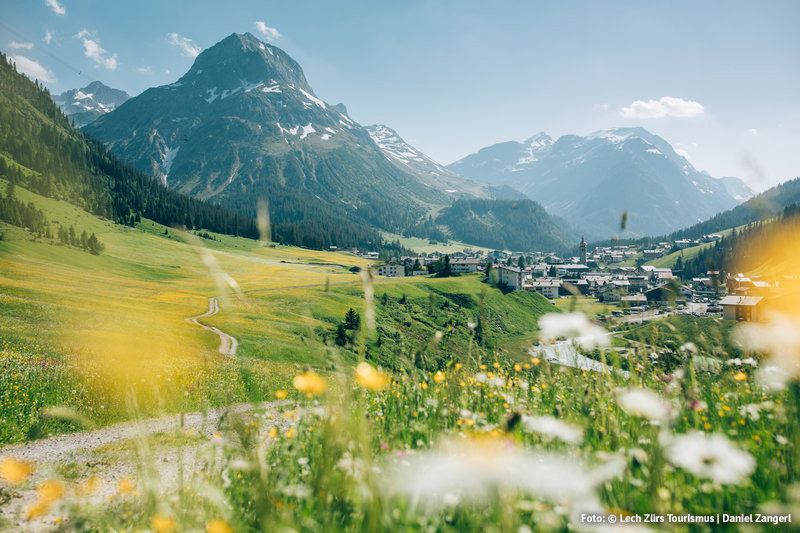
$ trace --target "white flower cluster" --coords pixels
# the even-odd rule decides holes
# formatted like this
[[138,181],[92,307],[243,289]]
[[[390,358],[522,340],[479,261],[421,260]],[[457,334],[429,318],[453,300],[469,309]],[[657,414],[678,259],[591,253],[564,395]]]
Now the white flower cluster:
[[593,323],[582,313],[575,312],[573,313],[549,313],[544,315],[539,319],[538,324],[543,338],[551,340],[558,338],[566,338],[571,339],[577,344],[587,349],[609,346],[609,334],[601,327]]

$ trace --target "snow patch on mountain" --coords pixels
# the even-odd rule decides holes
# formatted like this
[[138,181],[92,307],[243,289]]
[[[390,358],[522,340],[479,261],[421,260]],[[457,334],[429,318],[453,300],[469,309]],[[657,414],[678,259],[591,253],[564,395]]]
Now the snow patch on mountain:
[[309,100],[323,109],[326,109],[326,104],[321,100],[317,98],[301,88],[297,89]]
[[170,172],[175,158],[181,146],[177,146],[179,147],[171,148],[167,147],[167,148],[162,158],[161,166],[162,178],[162,182],[166,187],[168,178]]
[[216,87],[211,88],[213,89],[207,89],[206,92],[209,96],[205,98],[204,99],[210,104],[220,96],[217,93],[218,88]]

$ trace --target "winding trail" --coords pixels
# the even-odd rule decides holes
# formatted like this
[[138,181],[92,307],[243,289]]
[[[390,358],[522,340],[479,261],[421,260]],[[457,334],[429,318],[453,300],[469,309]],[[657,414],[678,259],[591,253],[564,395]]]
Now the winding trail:
[[220,421],[229,415],[248,412],[259,409],[271,409],[293,403],[287,400],[256,404],[246,403],[210,409],[205,412],[185,413],[181,425],[181,415],[175,414],[154,418],[125,422],[90,431],[59,435],[41,440],[0,447],[0,457],[10,456],[22,461],[56,463],[64,460],[77,452],[95,449],[116,442],[145,437],[179,428],[192,429],[201,433],[206,432],[216,427]]
[[234,337],[224,332],[213,326],[208,326],[197,321],[201,318],[213,316],[219,312],[219,304],[217,296],[209,298],[209,309],[203,314],[187,318],[185,320],[209,331],[211,331],[218,335],[220,339],[219,353],[230,356],[235,356],[238,346],[238,340]]

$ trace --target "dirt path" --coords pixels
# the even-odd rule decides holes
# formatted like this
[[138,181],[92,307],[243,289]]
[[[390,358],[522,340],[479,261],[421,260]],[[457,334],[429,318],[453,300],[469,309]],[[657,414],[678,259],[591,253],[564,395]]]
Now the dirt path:
[[209,331],[211,331],[218,335],[220,339],[219,353],[230,356],[235,356],[238,346],[238,342],[236,338],[224,332],[213,326],[208,326],[199,322],[198,319],[215,315],[219,312],[219,304],[217,296],[209,298],[209,307],[208,311],[198,316],[186,318],[185,320]]
[[[59,469],[67,465],[80,471],[79,478],[96,477],[100,482],[100,490],[86,501],[96,504],[104,502],[115,496],[119,480],[128,477],[136,479],[140,474],[141,460],[135,452],[124,452],[124,448],[100,451],[107,445],[123,445],[159,434],[181,434],[211,437],[229,415],[264,410],[264,416],[273,419],[276,408],[293,403],[288,401],[276,401],[257,404],[238,404],[184,415],[182,425],[180,414],[123,423],[93,431],[66,435],[0,448],[0,459],[10,457],[35,464],[35,470],[31,478],[21,486],[10,489],[8,502],[0,503],[0,531],[50,531],[56,528],[56,518],[63,516],[57,504],[47,515],[29,521],[24,518],[25,511],[37,498],[35,487],[44,480],[63,477]],[[182,473],[186,476],[201,468],[202,462],[196,461],[197,450],[208,439],[199,439],[194,444],[180,447],[169,445],[151,448],[149,460],[158,465],[157,480],[160,487],[165,490],[176,487]],[[65,502],[71,501],[72,496],[68,490]],[[134,450],[137,446],[127,445]]]
[[[180,427],[180,415],[175,414],[162,417],[122,423],[92,431],[60,435],[46,439],[8,446],[0,448],[0,457],[13,457],[18,460],[32,462],[58,462],[79,451],[94,449],[114,442],[145,437]],[[270,409],[291,403],[287,401],[276,401],[257,404],[241,404],[211,409],[206,412],[187,413],[183,417],[183,428],[201,432],[216,425],[224,416],[261,409]]]

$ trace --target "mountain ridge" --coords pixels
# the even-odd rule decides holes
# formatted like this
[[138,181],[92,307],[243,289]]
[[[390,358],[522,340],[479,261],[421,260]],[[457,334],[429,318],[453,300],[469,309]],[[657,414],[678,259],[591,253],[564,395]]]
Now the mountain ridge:
[[609,237],[620,232],[620,222],[623,213],[627,213],[627,234],[631,236],[660,235],[703,220],[739,203],[727,190],[735,186],[732,178],[726,183],[697,170],[666,141],[642,127],[601,130],[585,136],[564,135],[555,140],[541,132],[522,143],[510,141],[486,147],[447,166],[451,170],[473,178],[514,187],[545,206],[551,213],[563,217],[593,238]]
[[189,70],[174,83],[148,89],[86,127],[85,131],[107,143],[108,148],[138,168],[160,177],[172,189],[254,215],[259,197],[268,200],[271,219],[289,240],[317,232],[320,236],[314,247],[368,245],[356,237],[366,226],[397,232],[415,223],[431,205],[446,205],[446,194],[424,184],[389,161],[364,129],[347,115],[345,106],[328,104],[315,96],[300,66],[283,51],[248,34],[233,34],[200,53]]
[[69,118],[74,122],[78,128],[90,123],[100,116],[115,109],[129,99],[130,95],[123,90],[111,88],[99,81],[94,81],[84,87],[65,91],[53,97],[54,101]]

